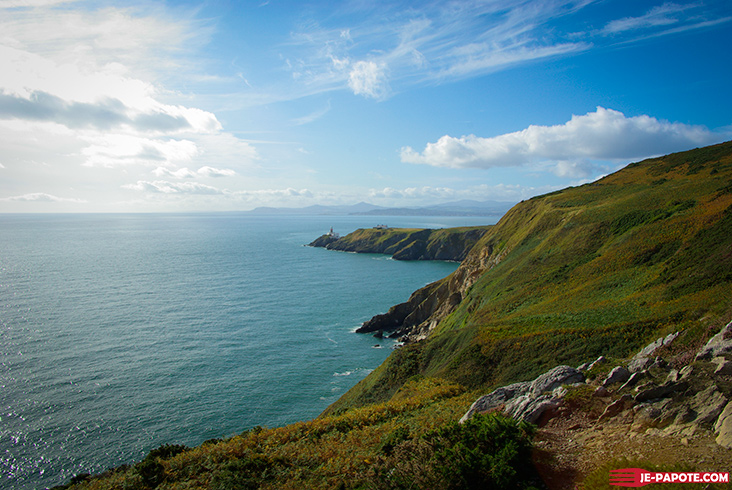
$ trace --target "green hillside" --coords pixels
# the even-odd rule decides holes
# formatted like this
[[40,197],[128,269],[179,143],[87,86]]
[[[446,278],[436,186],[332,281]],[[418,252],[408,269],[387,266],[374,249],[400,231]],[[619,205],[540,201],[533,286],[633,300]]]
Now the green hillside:
[[706,338],[705,321],[725,314],[732,304],[732,142],[714,146],[636,163],[594,183],[541,196],[516,205],[482,238],[454,275],[428,288],[445,290],[440,296],[451,299],[429,307],[434,314],[412,329],[430,332],[428,338],[399,349],[378,369],[333,405],[329,412],[388,399],[404,381],[415,375],[441,377],[474,390],[531,378],[558,364],[577,365],[600,355],[624,357],[647,342],[673,330],[684,330],[682,340],[691,348]]
[[[456,423],[476,398],[499,385],[530,379],[559,364],[577,365],[601,356],[624,359],[664,333],[682,331],[666,356],[678,368],[690,362],[697,349],[732,316],[732,142],[632,164],[594,183],[541,196],[518,204],[483,235],[454,274],[413,294],[409,301],[389,311],[404,326],[383,321],[408,342],[317,419],[277,428],[254,428],[230,439],[208,441],[195,449],[167,445],[151,452],[143,461],[93,477],[80,475],[70,487],[90,489],[307,489],[468,488],[522,489],[543,488],[529,456],[533,427],[496,415],[479,415],[462,425]],[[590,392],[578,390],[572,403],[595,399]],[[691,446],[682,446],[677,452],[683,458]],[[648,439],[640,439],[636,447],[643,448]],[[698,450],[707,455],[708,445]],[[607,473],[598,477],[606,484]]]

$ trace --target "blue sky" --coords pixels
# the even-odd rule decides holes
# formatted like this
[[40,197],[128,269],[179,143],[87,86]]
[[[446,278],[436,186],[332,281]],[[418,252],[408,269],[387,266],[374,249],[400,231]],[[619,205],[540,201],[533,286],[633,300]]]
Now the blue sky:
[[418,206],[465,199],[514,201],[596,179],[636,160],[732,139],[732,55],[732,5],[726,0],[703,0],[688,2],[592,0],[408,2],[352,1],[124,1],[0,0],[0,212],[138,212],[246,210],[261,206],[301,207],[316,204],[352,204],[363,201],[385,206]]

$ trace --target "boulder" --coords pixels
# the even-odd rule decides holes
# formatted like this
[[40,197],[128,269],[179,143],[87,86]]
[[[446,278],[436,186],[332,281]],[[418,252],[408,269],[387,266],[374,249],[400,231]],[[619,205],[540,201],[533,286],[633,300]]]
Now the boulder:
[[560,406],[566,391],[562,386],[584,382],[584,375],[578,370],[569,366],[558,366],[529,382],[517,383],[499,388],[475,401],[459,421],[463,423],[477,413],[483,413],[503,406],[503,411],[508,415],[516,419],[534,423],[548,410],[556,408]]
[[729,449],[732,449],[732,402],[727,403],[727,404],[715,423],[714,430],[717,435],[716,442],[720,445]]
[[521,420],[530,423],[536,423],[539,419],[546,411],[556,409],[562,404],[562,397],[551,394],[545,394],[537,397],[533,397],[529,395],[524,395],[516,398],[507,404],[505,409],[505,413],[517,420]]
[[607,419],[614,417],[621,412],[633,406],[633,398],[629,395],[625,394],[627,395],[623,395],[617,400],[608,405],[598,419],[601,422]]
[[647,376],[647,371],[639,371],[631,374],[627,380],[619,389],[619,391],[635,386],[641,380]]
[[727,404],[727,400],[725,396],[717,390],[716,386],[713,384],[705,389],[697,393],[692,400],[692,406],[698,414],[694,422],[697,425],[704,428],[711,428],[718,419]]
[[607,362],[607,359],[603,356],[599,356],[596,360],[589,364],[589,365],[586,369],[586,370],[590,370],[594,368],[595,367]]
[[603,386],[599,386],[594,391],[592,396],[595,397],[601,398],[606,397],[610,395],[609,391]]
[[659,386],[648,386],[640,390],[634,397],[635,401],[639,403],[645,401],[667,397],[675,392],[684,391],[689,385],[684,381],[680,381],[678,382],[666,382]]
[[662,337],[651,343],[645,347],[632,358],[628,365],[628,369],[632,372],[635,372],[643,370],[649,367],[652,362],[651,358],[659,348],[668,345],[675,340],[679,333],[680,332],[676,332],[663,337]]
[[510,400],[518,396],[525,394],[530,388],[530,382],[522,382],[498,388],[489,394],[481,397],[473,403],[469,409],[460,420],[460,423],[463,423],[472,417],[475,413],[484,413],[506,404]]
[[710,360],[717,356],[728,355],[732,355],[732,322],[730,322],[718,333],[710,339],[707,343],[696,355],[696,360]]
[[545,392],[554,390],[554,389],[566,384],[582,383],[585,379],[584,374],[575,368],[564,365],[560,365],[536,378],[531,384],[529,391],[534,396],[538,396]]
[[629,370],[622,366],[618,366],[613,368],[602,383],[602,387],[607,387],[613,384],[626,382],[630,378],[631,374]]
[[732,361],[728,361],[725,357],[717,356],[712,359],[712,362],[717,365],[716,370],[715,368],[714,374],[719,375],[732,375]]

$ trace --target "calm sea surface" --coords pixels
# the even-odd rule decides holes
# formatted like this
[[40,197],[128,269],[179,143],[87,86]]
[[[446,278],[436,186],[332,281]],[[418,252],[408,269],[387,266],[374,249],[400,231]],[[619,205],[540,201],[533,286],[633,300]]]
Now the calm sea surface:
[[196,445],[210,438],[231,436],[256,425],[277,426],[314,417],[388,357],[394,342],[352,333],[362,322],[404,300],[417,288],[450,274],[458,264],[439,262],[398,262],[381,255],[340,253],[302,246],[333,227],[340,234],[384,222],[389,225],[433,228],[494,223],[493,218],[394,217],[267,217],[225,213],[178,215],[0,215],[0,488],[33,489],[59,485],[78,473],[97,473],[114,466],[139,460],[150,450],[165,443]]

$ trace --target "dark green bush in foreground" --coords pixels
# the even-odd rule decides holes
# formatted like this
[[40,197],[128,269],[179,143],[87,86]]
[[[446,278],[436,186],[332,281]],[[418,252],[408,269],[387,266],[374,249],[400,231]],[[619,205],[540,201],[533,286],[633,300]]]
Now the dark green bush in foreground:
[[533,427],[496,414],[475,416],[464,424],[452,423],[418,438],[404,440],[376,462],[366,478],[369,489],[398,489],[421,488],[454,490],[461,489],[530,489],[538,481],[530,459]]

